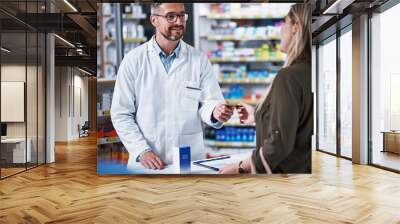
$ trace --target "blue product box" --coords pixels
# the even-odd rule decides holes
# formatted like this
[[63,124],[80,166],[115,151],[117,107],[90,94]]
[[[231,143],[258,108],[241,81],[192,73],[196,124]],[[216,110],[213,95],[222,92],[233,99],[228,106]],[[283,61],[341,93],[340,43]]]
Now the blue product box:
[[191,169],[191,159],[190,146],[181,146],[179,147],[173,147],[173,166],[175,170],[175,173],[185,174],[186,173],[190,173]]
[[184,147],[181,147],[179,148],[180,152],[180,165],[181,173],[188,173],[190,172],[191,164],[191,158],[190,147],[188,146]]

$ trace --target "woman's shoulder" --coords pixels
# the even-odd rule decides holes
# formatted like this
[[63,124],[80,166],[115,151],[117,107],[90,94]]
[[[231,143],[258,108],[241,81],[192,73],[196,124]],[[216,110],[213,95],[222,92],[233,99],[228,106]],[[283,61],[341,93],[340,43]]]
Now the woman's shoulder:
[[282,68],[278,73],[276,79],[282,81],[292,81],[299,80],[297,81],[311,79],[311,63],[307,61],[298,61],[300,62],[296,62],[289,66]]
[[301,73],[305,73],[310,74],[311,70],[311,63],[308,61],[297,61],[292,64],[292,65],[285,67],[282,68],[278,73],[278,74],[282,74],[284,76],[288,76],[295,75]]

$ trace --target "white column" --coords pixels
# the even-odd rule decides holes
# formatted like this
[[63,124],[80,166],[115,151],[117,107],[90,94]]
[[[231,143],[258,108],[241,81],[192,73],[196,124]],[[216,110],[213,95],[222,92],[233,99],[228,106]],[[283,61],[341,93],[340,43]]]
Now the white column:
[[352,65],[353,63],[352,70],[353,74],[352,81],[352,93],[353,97],[352,102],[352,159],[354,163],[361,164],[368,164],[368,38],[368,19],[367,15],[363,15],[353,20],[352,28],[353,32],[352,37]]
[[46,100],[47,107],[46,108],[46,116],[47,114],[46,121],[46,141],[47,145],[46,150],[46,163],[51,163],[55,161],[55,147],[54,143],[55,131],[55,58],[54,47],[55,49],[54,34],[47,34],[46,39],[46,45],[47,49],[46,56],[47,66],[46,71],[47,69],[46,80],[47,89],[46,95],[47,99]]

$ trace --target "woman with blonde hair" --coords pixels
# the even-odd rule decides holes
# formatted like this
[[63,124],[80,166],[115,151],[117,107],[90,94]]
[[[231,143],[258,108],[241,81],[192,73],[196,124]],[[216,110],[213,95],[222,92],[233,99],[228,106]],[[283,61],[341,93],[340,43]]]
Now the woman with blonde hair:
[[272,84],[269,91],[263,101],[255,108],[241,102],[238,111],[241,123],[251,124],[255,122],[256,126],[256,148],[253,152],[251,157],[234,164],[226,166],[219,171],[222,174],[250,173],[311,173],[311,138],[313,131],[313,96],[311,90],[311,32],[310,28],[311,18],[311,9],[308,4],[295,4],[290,9],[289,14],[284,18],[284,23],[281,29],[281,46],[283,52],[287,54],[286,60],[282,69],[279,71]]

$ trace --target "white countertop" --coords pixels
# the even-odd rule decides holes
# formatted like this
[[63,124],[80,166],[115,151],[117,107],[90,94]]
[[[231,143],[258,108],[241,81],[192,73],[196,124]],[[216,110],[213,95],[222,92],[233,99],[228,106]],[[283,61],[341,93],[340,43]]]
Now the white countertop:
[[[178,172],[176,172],[175,168],[171,165],[166,166],[163,170],[153,170],[144,168],[141,164],[136,162],[131,164],[126,165],[118,164],[114,164],[110,163],[108,164],[98,161],[97,168],[98,174],[181,174]],[[217,161],[213,161],[214,164],[218,163],[218,165],[229,164],[238,162],[251,156],[251,151],[249,152],[231,155],[230,158]],[[218,172],[210,169],[193,164],[194,160],[191,165],[191,170],[189,174],[218,174]]]

